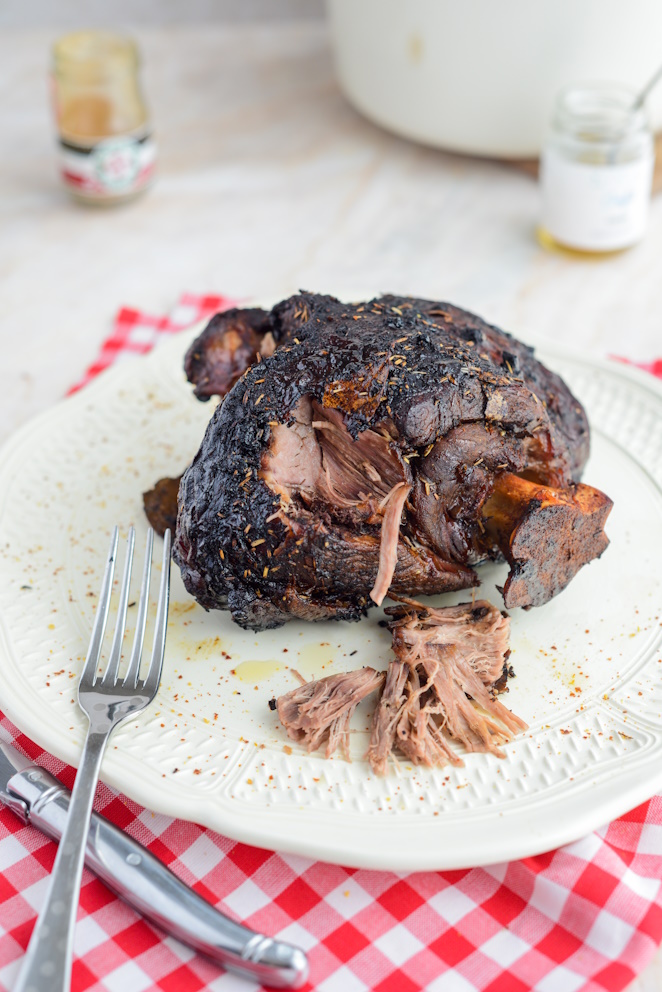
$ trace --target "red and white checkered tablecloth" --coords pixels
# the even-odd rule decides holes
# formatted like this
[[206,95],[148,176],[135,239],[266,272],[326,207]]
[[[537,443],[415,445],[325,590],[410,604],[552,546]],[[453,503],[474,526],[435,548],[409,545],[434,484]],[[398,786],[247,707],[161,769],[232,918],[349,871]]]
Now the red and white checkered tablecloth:
[[[311,977],[306,989],[322,992],[561,992],[615,992],[625,988],[646,965],[662,940],[662,797],[657,797],[580,841],[538,857],[472,870],[408,874],[349,869],[248,847],[196,825],[153,814],[101,784],[95,808],[150,849],[210,902],[246,924],[299,945],[310,955]],[[256,992],[258,985],[233,977],[148,924],[85,871],[76,933],[72,991],[119,992]],[[0,811],[0,988],[10,991],[45,892],[56,845],[2,807]],[[148,351],[158,339],[232,303],[225,297],[187,295],[169,316],[156,318],[127,309],[119,311],[113,332],[77,389],[113,362]],[[0,719],[0,735],[72,786],[75,771],[43,752],[5,719]],[[647,367],[662,377],[662,361]]]

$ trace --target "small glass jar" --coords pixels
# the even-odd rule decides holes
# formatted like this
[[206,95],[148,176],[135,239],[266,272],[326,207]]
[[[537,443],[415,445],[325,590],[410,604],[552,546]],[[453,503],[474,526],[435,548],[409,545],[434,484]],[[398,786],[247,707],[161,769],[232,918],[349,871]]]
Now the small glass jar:
[[135,43],[128,38],[101,31],[81,31],[64,36],[54,45],[52,74],[54,105],[59,137],[61,173],[65,185],[75,198],[88,203],[113,204],[131,199],[146,188],[153,177],[156,159],[156,147],[151,135],[149,120],[138,77],[139,57]]
[[613,84],[594,84],[566,88],[559,95],[549,134],[541,158],[541,181],[542,201],[540,236],[542,241],[582,252],[601,253],[627,248],[641,239],[645,232],[650,200],[654,161],[654,144],[644,108],[636,105],[636,94],[626,87]]

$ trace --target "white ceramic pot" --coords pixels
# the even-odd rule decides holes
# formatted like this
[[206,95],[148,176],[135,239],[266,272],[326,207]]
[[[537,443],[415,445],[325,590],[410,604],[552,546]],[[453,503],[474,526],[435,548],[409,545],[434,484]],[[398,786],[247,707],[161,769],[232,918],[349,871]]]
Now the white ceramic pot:
[[[405,0],[327,0],[339,80],[348,99],[370,119],[399,134],[432,145],[485,156],[524,157],[538,154],[558,89],[570,82],[617,81],[639,89],[662,61],[662,2],[656,0]],[[648,103],[653,127],[662,128],[662,83]]]

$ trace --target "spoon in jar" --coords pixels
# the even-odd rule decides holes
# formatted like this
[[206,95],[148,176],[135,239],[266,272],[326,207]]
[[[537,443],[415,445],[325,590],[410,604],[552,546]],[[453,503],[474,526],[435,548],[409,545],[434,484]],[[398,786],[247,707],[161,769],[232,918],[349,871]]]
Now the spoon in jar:
[[650,93],[662,77],[662,65],[660,65],[654,74],[636,97],[630,110],[635,111],[642,107]]

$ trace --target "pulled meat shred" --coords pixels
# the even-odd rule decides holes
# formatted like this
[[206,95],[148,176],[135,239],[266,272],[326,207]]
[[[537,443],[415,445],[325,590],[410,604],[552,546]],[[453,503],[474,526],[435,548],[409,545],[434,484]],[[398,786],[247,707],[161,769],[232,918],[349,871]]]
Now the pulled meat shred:
[[504,754],[499,745],[511,740],[517,732],[526,729],[526,724],[494,697],[494,687],[503,678],[504,666],[509,654],[509,618],[486,601],[437,609],[428,608],[412,601],[405,601],[404,605],[390,608],[386,611],[392,618],[393,650],[406,675],[394,735],[388,739],[380,709],[386,704],[392,712],[393,702],[384,693],[374,717],[368,754],[374,772],[384,774],[388,756],[394,745],[413,763],[429,766],[442,766],[447,763],[462,764],[462,760],[449,746],[449,739],[459,743],[468,751],[488,752],[502,758]]
[[384,674],[369,667],[329,676],[322,679],[306,683],[277,698],[278,715],[290,738],[305,745],[308,751],[317,750],[326,738],[326,758],[330,757],[339,746],[345,758],[349,761],[349,724],[354,711],[361,700],[384,683]]
[[390,756],[397,750],[414,764],[426,766],[463,765],[462,757],[450,745],[460,744],[469,752],[483,752],[505,757],[500,745],[511,740],[517,732],[527,729],[527,725],[494,697],[498,687],[502,687],[509,653],[509,619],[487,601],[435,609],[408,600],[401,600],[401,605],[388,609],[395,656],[385,676],[370,667],[304,684],[278,699],[278,714],[290,737],[314,750],[327,738],[327,758],[340,746],[348,757],[349,722],[358,702],[375,689],[384,686],[373,719],[367,757],[373,771],[380,776],[387,772]]
[[383,501],[384,513],[382,521],[380,551],[378,572],[372,589],[369,595],[376,604],[380,606],[387,593],[392,581],[397,561],[398,545],[402,512],[412,487],[400,482],[393,487]]
[[374,714],[368,756],[369,763],[376,774],[383,775],[387,772],[389,758],[396,747],[403,755],[414,763],[432,767],[450,763],[461,766],[462,761],[449,746],[435,720],[433,711],[427,702],[430,686],[427,680],[422,684],[417,670],[399,659],[390,663],[384,692]]

